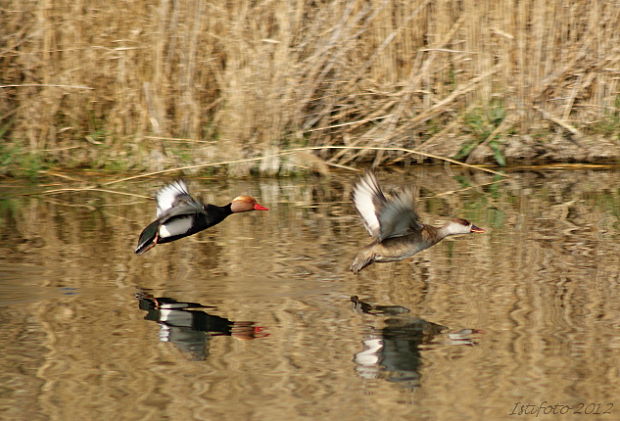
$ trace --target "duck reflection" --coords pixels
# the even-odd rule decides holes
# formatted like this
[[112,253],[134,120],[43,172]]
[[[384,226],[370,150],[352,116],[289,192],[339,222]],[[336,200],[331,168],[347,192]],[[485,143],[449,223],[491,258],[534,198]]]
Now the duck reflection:
[[197,303],[178,301],[168,297],[155,297],[143,291],[135,293],[139,303],[139,308],[147,312],[145,319],[157,322],[160,326],[159,337],[160,341],[173,343],[178,349],[189,354],[196,360],[205,360],[208,355],[208,347],[210,338],[216,336],[231,336],[240,340],[251,340],[268,336],[263,327],[256,326],[254,322],[237,322],[218,316],[208,314],[204,309],[216,309],[212,306],[207,306]]
[[372,328],[363,340],[364,350],[355,354],[354,358],[357,374],[366,379],[382,378],[394,382],[400,382],[410,387],[418,387],[420,379],[420,370],[422,361],[421,352],[431,346],[442,345],[463,345],[472,346],[478,344],[473,336],[482,332],[475,329],[464,329],[450,332],[448,327],[436,324],[411,315],[408,308],[400,306],[393,306],[373,305],[362,301],[356,296],[352,296],[351,300],[357,311],[375,316],[383,316],[388,318],[383,320],[384,328]]

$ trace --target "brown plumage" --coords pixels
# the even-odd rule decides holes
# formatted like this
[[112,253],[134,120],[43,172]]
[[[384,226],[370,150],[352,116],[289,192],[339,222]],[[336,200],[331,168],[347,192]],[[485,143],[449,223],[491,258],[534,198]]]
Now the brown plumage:
[[412,190],[407,189],[390,199],[386,198],[379,185],[373,172],[369,171],[357,182],[353,192],[353,202],[366,228],[374,241],[359,251],[350,268],[355,274],[374,262],[388,262],[402,260],[436,244],[448,235],[475,233],[484,233],[484,229],[477,227],[466,220],[458,218],[454,219],[440,227],[436,227],[421,223],[415,210]]

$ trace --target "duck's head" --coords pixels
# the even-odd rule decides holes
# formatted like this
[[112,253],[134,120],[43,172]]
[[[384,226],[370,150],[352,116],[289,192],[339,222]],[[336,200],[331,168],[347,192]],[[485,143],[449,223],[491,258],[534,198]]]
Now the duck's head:
[[474,233],[484,233],[487,231],[484,229],[476,226],[470,222],[464,219],[459,218],[455,218],[448,223],[445,227],[448,236],[449,235],[465,234]]
[[257,203],[257,202],[254,198],[250,196],[246,196],[242,195],[237,197],[232,200],[231,205],[231,210],[233,213],[237,213],[250,211],[257,210],[267,211],[269,209]]

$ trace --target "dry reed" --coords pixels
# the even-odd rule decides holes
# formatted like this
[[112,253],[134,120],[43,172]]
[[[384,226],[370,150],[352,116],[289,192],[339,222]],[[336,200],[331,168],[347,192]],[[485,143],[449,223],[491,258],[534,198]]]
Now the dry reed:
[[[431,150],[439,156],[455,156],[466,142],[484,145],[509,133],[556,132],[572,136],[609,115],[619,115],[620,5],[614,1],[557,1],[425,0],[402,1],[370,0],[227,2],[195,0],[126,2],[117,0],[90,2],[8,0],[2,11],[0,66],[3,74],[0,89],[0,133],[22,149],[66,165],[104,165],[112,160],[152,170],[216,160],[242,161],[253,157],[274,154],[289,147],[325,145],[366,146]],[[359,150],[323,150],[318,155],[334,165],[347,165],[353,161],[373,159],[375,164],[414,159],[400,151]],[[474,132],[463,117],[475,112],[490,128],[482,137]],[[504,116],[501,122],[486,122],[485,110],[499,107]],[[216,143],[189,142],[184,150],[172,138],[189,138]],[[279,160],[261,168],[262,172],[278,172],[283,163]],[[247,172],[255,163],[237,164],[237,172]]]

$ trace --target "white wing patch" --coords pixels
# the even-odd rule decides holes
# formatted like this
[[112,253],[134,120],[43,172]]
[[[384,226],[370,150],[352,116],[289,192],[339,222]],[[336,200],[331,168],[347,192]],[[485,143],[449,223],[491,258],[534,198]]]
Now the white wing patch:
[[190,196],[186,185],[181,179],[177,181],[173,182],[159,190],[156,196],[157,204],[157,218],[166,211],[170,209],[180,195],[185,195]]
[[161,225],[159,228],[159,234],[162,238],[174,236],[186,233],[192,227],[193,217],[189,216],[188,217],[176,218],[171,221]]
[[378,216],[379,211],[376,207],[377,201],[385,200],[372,173],[367,173],[356,185],[353,192],[353,201],[356,208],[363,220],[365,226],[369,233],[373,237],[379,237],[381,229],[380,223]]

